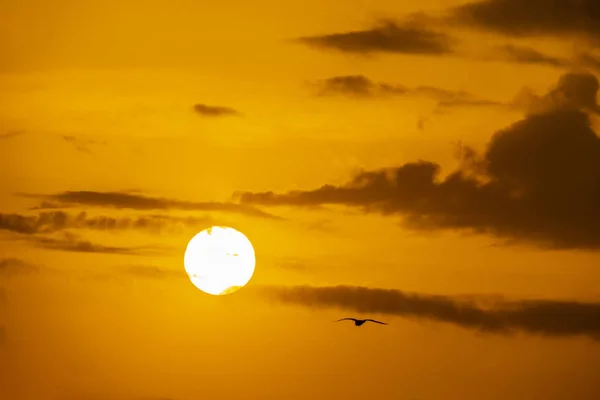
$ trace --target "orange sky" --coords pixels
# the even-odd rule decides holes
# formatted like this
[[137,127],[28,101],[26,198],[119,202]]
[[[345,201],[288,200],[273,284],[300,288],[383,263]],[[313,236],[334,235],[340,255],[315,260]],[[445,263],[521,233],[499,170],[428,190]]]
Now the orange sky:
[[[391,1],[190,1],[5,0],[0,3],[0,384],[0,398],[13,400],[138,399],[317,399],[350,398],[442,400],[586,400],[600,397],[600,269],[600,159],[598,90],[600,19],[594,1],[488,0],[476,6],[453,0]],[[210,225],[229,225],[243,232],[253,243],[258,264],[249,286],[232,295],[212,297],[197,290],[184,275],[183,252],[192,235]],[[390,326],[331,324],[346,315],[389,321]],[[458,145],[474,149],[476,157],[457,158]],[[440,165],[439,176],[429,177],[427,162]]]

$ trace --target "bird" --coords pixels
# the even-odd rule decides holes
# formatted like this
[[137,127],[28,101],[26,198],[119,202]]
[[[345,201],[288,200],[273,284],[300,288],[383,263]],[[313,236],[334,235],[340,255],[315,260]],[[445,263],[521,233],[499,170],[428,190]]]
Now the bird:
[[388,324],[383,322],[371,319],[365,319],[347,318],[343,318],[336,321],[332,321],[335,322],[337,322],[345,320],[350,320],[354,321],[355,326],[359,327],[365,323],[370,321],[371,322],[377,323],[379,324],[388,325]]

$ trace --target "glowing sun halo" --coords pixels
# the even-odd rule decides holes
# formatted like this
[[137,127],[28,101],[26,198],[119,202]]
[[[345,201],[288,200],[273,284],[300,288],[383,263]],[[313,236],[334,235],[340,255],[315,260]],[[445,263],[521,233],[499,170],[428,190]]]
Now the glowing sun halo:
[[192,238],[187,246],[184,257],[184,267],[192,283],[202,291],[214,295],[221,295],[235,292],[248,283],[252,276],[255,268],[255,254],[252,244],[244,234],[232,228],[215,226],[201,231]]

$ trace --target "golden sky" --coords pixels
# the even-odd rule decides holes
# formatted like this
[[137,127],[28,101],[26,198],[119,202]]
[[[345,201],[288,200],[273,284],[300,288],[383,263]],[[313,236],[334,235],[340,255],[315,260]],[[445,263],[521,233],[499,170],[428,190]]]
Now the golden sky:
[[[600,10],[595,0],[537,0],[305,1],[3,0],[0,9],[0,398],[15,400],[268,399],[579,400],[600,399],[600,148],[597,95],[600,70]],[[253,242],[257,263],[253,278],[245,288],[229,296],[210,296],[196,289],[184,275],[183,254],[191,236],[210,225],[228,225],[240,230]],[[341,317],[376,318],[390,326],[331,324]]]

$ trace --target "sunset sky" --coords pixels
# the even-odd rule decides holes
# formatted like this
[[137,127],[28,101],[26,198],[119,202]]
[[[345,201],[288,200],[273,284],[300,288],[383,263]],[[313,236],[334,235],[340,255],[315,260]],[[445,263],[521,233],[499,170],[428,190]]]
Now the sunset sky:
[[[0,398],[10,400],[374,399],[421,400],[592,400],[600,398],[600,107],[597,99],[600,53],[600,3],[596,0],[519,0],[321,1],[1,0],[0,11]],[[256,268],[249,285],[228,296],[211,296],[195,288],[185,274],[182,255],[194,234],[212,225],[232,226],[250,238],[256,254]],[[376,318],[390,325],[333,323],[341,317]]]

